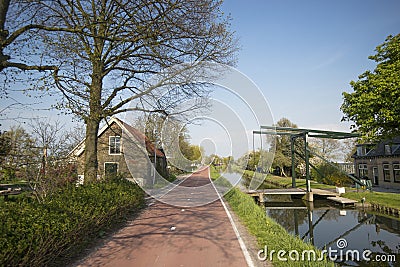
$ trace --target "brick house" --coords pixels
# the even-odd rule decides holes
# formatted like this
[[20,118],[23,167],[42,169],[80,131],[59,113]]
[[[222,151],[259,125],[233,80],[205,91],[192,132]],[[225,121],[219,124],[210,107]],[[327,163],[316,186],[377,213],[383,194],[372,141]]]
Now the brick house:
[[[143,144],[150,160],[153,165],[156,160],[156,170],[164,177],[168,176],[166,156],[161,149],[157,149],[143,133],[126,123],[116,117],[112,117],[99,131],[98,136],[98,178],[100,179],[119,174],[123,175],[125,178],[129,179],[133,178],[127,164],[131,160],[126,160],[125,154],[131,154],[129,153],[124,153],[124,147],[128,150],[129,146],[124,146],[123,145],[123,134],[127,133],[138,142]],[[69,157],[77,164],[77,170],[79,182],[83,184],[84,176],[84,163],[85,141],[84,139],[69,153]],[[142,169],[147,171],[146,173],[142,173],[141,176],[151,175],[150,168],[143,167]]]
[[357,152],[353,155],[356,175],[361,178],[366,177],[371,180],[373,186],[377,186],[385,188],[393,188],[400,189],[400,137],[396,137],[396,138],[386,141],[379,142],[378,144],[361,144],[357,145]]

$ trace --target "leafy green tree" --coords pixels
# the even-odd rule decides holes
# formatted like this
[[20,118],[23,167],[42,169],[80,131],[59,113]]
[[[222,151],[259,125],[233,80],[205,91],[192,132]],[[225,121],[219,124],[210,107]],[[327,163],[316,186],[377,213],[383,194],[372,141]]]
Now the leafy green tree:
[[383,44],[376,47],[376,54],[368,57],[377,63],[376,68],[372,72],[368,70],[361,74],[358,81],[351,81],[350,84],[354,91],[351,93],[343,92],[343,97],[344,101],[341,108],[344,114],[342,121],[353,121],[352,129],[356,129],[363,134],[364,139],[369,140],[387,139],[400,134],[400,34],[393,36],[388,36]]
[[[279,168],[281,176],[288,176],[287,173],[291,171],[291,143],[290,136],[284,135],[277,135],[275,139],[275,156],[272,165],[273,168]],[[276,124],[277,127],[283,127],[298,128],[298,126],[290,121],[289,119],[285,118],[281,118]],[[297,139],[296,141],[296,147],[299,146]],[[298,160],[296,156],[296,167]],[[298,149],[298,151],[304,151],[299,149]]]
[[11,140],[9,136],[9,135],[6,134],[6,132],[1,132],[0,130],[0,165],[11,151]]
[[22,127],[13,127],[8,131],[4,133],[2,138],[8,140],[7,154],[2,158],[1,166],[1,170],[2,180],[12,180],[30,178],[35,178],[33,177],[25,177],[31,175],[37,175],[39,168],[38,163],[40,167],[40,150],[36,146],[34,140],[29,133],[25,131]]
[[[348,186],[352,184],[352,182],[343,172],[338,169],[339,167],[336,168],[330,164],[326,162],[322,162],[317,166],[318,170],[318,173],[315,169],[311,169],[311,176],[319,182],[322,183],[331,185],[342,186]],[[332,164],[337,166],[337,164],[332,163]]]

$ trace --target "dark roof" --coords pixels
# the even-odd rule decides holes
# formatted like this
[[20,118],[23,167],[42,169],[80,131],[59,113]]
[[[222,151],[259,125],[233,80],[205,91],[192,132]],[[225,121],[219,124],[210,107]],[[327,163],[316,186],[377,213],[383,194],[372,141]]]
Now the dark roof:
[[[366,146],[371,148],[366,154],[362,156],[358,156],[356,151],[355,155],[353,156],[357,158],[364,157],[375,157],[396,156],[400,156],[400,136],[389,140],[379,142],[378,144],[373,145],[369,144],[367,145],[356,145],[359,146]],[[386,147],[389,146],[390,148],[390,153],[386,153]]]

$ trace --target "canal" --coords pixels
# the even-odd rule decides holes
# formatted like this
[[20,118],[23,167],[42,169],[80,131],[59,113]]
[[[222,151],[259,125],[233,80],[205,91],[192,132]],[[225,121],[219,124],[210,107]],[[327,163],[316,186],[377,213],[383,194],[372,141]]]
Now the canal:
[[[275,202],[276,200],[270,199],[271,202],[265,202],[266,213],[277,222],[283,226],[288,232],[298,236],[305,241],[311,243],[320,249],[324,249],[337,250],[335,261],[341,266],[400,266],[400,219],[386,216],[364,209],[347,208],[343,209],[326,200],[316,200],[312,203],[297,199],[287,202]],[[345,257],[346,251],[359,251],[359,257]],[[372,260],[368,262],[362,258],[362,253],[367,250],[371,251],[371,255],[366,258]],[[340,253],[345,256],[340,257]]]
[[[289,232],[312,244],[322,250],[338,251],[333,254],[333,260],[340,266],[400,266],[400,218],[391,217],[366,209],[349,207],[343,208],[325,199],[315,199],[314,202],[308,202],[301,199],[292,198],[289,196],[265,196],[266,202],[264,203],[267,215],[272,218]],[[237,173],[225,173],[224,176],[231,184],[243,188],[247,188],[249,181],[249,177],[242,176]],[[362,253],[368,250],[372,253],[366,258],[371,261],[363,260]],[[359,257],[351,257],[350,253],[346,257],[346,252],[354,252],[359,251]],[[263,188],[278,188],[276,186],[263,184]]]

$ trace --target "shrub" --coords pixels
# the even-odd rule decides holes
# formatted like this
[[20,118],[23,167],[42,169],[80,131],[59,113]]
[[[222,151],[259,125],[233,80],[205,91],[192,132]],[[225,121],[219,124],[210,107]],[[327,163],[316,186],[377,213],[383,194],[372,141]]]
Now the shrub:
[[318,172],[313,169],[311,171],[311,176],[315,179],[320,183],[328,184],[329,185],[344,186],[348,186],[352,184],[352,182],[343,172],[338,169],[339,167],[336,168],[329,164],[325,162],[318,165]]
[[42,203],[26,200],[3,202],[0,212],[1,225],[0,230],[2,234],[0,238],[0,266],[15,266],[19,265],[32,266],[57,265],[57,261],[72,254],[76,253],[91,240],[105,230],[110,228],[114,224],[121,221],[125,216],[143,206],[144,200],[144,193],[138,186],[125,180],[114,180],[109,182],[96,183],[77,187],[71,186],[61,189],[50,196]]

